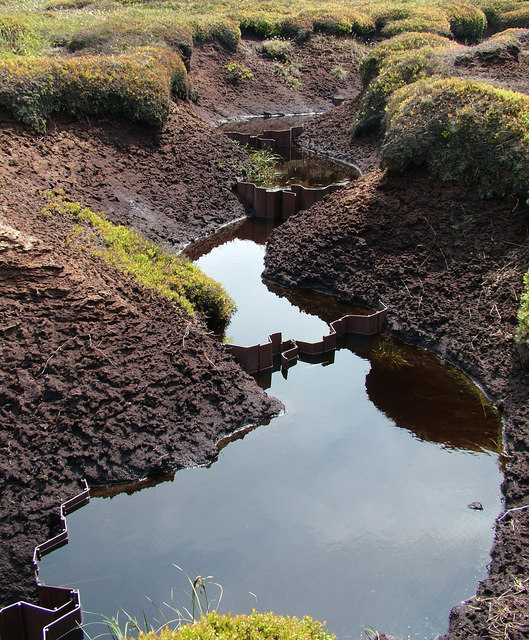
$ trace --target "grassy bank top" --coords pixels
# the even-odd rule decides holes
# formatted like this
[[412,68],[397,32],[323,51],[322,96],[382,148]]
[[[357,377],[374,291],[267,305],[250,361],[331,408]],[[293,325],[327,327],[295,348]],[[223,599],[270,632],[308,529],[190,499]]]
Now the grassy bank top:
[[381,0],[344,0],[340,2],[308,0],[220,0],[213,2],[201,0],[41,0],[5,0],[0,7],[0,54],[37,54],[64,50],[72,52],[86,49],[99,52],[124,51],[137,46],[166,45],[180,50],[186,59],[194,41],[214,40],[234,50],[242,33],[265,37],[278,36],[302,38],[315,31],[349,35],[390,37],[404,31],[426,31],[462,40],[480,39],[488,26],[492,31],[529,26],[529,6],[524,0],[395,0],[388,2]]
[[405,32],[427,32],[448,40],[472,43],[479,41],[486,32],[529,26],[529,8],[524,0],[396,0],[344,0],[340,2],[308,0],[220,0],[216,2],[180,0],[27,0],[22,4],[17,0],[5,0],[0,6],[0,107],[11,112],[16,118],[42,132],[51,114],[60,110],[76,117],[120,115],[158,127],[164,126],[173,97],[187,98],[190,94],[188,73],[193,45],[205,41],[215,42],[229,50],[235,50],[243,34],[265,38],[282,37],[302,42],[316,32],[365,38],[389,38]]

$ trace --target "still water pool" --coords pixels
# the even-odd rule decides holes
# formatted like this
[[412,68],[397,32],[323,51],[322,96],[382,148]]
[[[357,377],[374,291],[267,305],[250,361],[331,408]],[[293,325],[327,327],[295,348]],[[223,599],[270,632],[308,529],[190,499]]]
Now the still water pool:
[[[84,610],[112,616],[121,608],[135,616],[161,619],[146,596],[161,606],[172,596],[178,608],[189,606],[185,577],[172,565],[180,565],[191,577],[211,575],[224,589],[219,611],[245,613],[255,609],[297,616],[307,614],[324,621],[339,638],[359,638],[367,626],[401,637],[423,638],[445,633],[450,607],[474,594],[477,581],[485,576],[495,519],[500,510],[499,487],[502,479],[498,461],[501,433],[500,419],[480,392],[459,373],[425,352],[389,343],[383,338],[353,338],[324,363],[300,362],[286,372],[261,377],[260,383],[285,404],[285,414],[224,445],[211,467],[180,470],[170,480],[136,492],[132,486],[93,499],[90,505],[69,517],[70,544],[43,559],[39,567],[44,582],[80,587]],[[350,310],[327,296],[286,290],[261,282],[263,243],[271,225],[254,221],[225,230],[220,238],[190,250],[203,270],[224,283],[240,307],[226,333],[239,345],[264,341],[269,332],[281,330],[285,337],[316,340],[328,331],[327,323]],[[483,504],[482,512],[467,508],[475,500]]]

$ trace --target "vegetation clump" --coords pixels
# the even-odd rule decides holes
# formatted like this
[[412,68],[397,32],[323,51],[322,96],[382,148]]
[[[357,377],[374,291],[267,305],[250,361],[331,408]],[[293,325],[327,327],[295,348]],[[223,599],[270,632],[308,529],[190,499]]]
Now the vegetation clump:
[[254,610],[250,615],[220,615],[216,611],[212,611],[195,624],[183,626],[176,630],[165,628],[158,632],[139,633],[138,640],[285,640],[335,640],[335,636],[324,630],[323,624],[307,616],[300,619],[293,617],[284,617],[269,613],[259,613]]
[[369,54],[360,61],[359,68],[364,88],[368,85],[371,80],[381,73],[382,68],[386,65],[388,59],[405,52],[416,51],[424,48],[433,49],[437,49],[452,46],[451,39],[431,33],[412,32],[414,31],[398,35],[388,40],[380,42]]
[[[193,43],[193,26],[173,20],[167,20],[163,22],[154,16],[146,14],[110,14],[101,19],[91,21],[86,24],[84,20],[81,27],[76,27],[69,33],[58,29],[55,37],[57,42],[64,42],[68,53],[102,54],[104,55],[129,53],[140,47],[156,47],[169,48],[179,53],[186,64],[190,61]],[[202,37],[206,39],[206,33]]]
[[[139,284],[153,290],[187,312],[192,317],[197,315],[203,318],[212,330],[225,327],[235,309],[235,304],[222,285],[203,273],[199,268],[182,258],[165,252],[156,244],[148,240],[138,232],[122,225],[116,225],[107,219],[103,213],[96,213],[78,203],[66,200],[62,191],[45,193],[48,201],[43,211],[45,214],[60,213],[74,217],[80,221],[88,223],[90,227],[104,243],[104,248],[100,248],[97,242],[93,244],[93,251],[108,263],[136,279]],[[90,234],[86,235],[87,228],[77,227],[75,231],[91,245]]]
[[249,80],[255,75],[245,65],[235,62],[231,62],[226,64],[226,77],[228,81],[232,83],[237,84],[242,81]]
[[462,51],[457,53],[454,59],[455,66],[468,66],[476,62],[483,64],[494,64],[509,59],[518,60],[522,49],[522,42],[529,37],[529,30],[519,29],[506,29],[508,30],[496,34],[487,40],[475,46],[469,47]]
[[75,117],[120,115],[160,128],[168,117],[172,96],[187,97],[189,89],[186,69],[180,56],[175,52],[158,48],[141,48],[128,55],[116,56],[40,57],[0,58],[0,107],[10,111],[15,118],[41,132],[46,129],[46,121],[52,113],[62,111]]
[[406,32],[427,32],[447,37],[451,36],[450,22],[447,13],[442,7],[431,4],[411,3],[407,5],[398,3],[387,5],[379,11],[376,21],[377,29],[382,37],[387,38]]
[[484,196],[500,196],[509,193],[526,197],[529,183],[529,96],[511,91],[501,90],[480,82],[450,78],[446,79],[423,80],[400,89],[393,94],[388,106],[386,133],[381,152],[381,164],[392,171],[401,172],[412,164],[425,165],[432,174],[443,180],[457,180],[477,185]]
[[487,26],[487,19],[483,10],[472,4],[464,2],[455,2],[447,4],[447,13],[450,24],[450,30],[455,39],[465,42],[477,42],[483,35]]
[[525,5],[511,11],[507,11],[501,14],[498,19],[498,25],[500,29],[515,28],[529,28],[529,8]]
[[194,42],[216,42],[220,44],[230,51],[236,51],[238,45],[241,39],[241,30],[239,25],[236,21],[229,19],[220,20],[218,19],[211,21],[207,19],[193,21],[191,24]]
[[394,91],[401,87],[415,82],[419,79],[441,74],[443,71],[443,67],[434,49],[422,48],[418,50],[407,52],[402,52],[391,57],[386,60],[379,75],[373,79],[364,91],[360,100],[359,108],[353,128],[353,133],[357,136],[369,131],[377,129],[382,125],[387,102]]
[[280,38],[272,38],[274,39],[265,40],[262,45],[263,54],[270,59],[286,62],[290,57],[292,50],[292,43],[288,40]]
[[353,8],[342,7],[340,10],[336,7],[331,11],[322,10],[312,16],[313,31],[327,33],[339,36],[351,36],[368,37],[374,34],[376,30],[376,26],[374,17],[363,11]]
[[380,128],[383,122],[387,102],[394,91],[401,87],[415,82],[420,79],[445,74],[445,63],[439,53],[454,45],[449,39],[435,34],[424,34],[417,31],[398,35],[377,45],[372,52],[359,63],[364,89],[360,97],[354,123],[352,127],[352,134],[359,135]]
[[19,55],[26,55],[34,53],[40,48],[40,44],[38,35],[31,27],[26,20],[13,16],[0,17],[0,55],[5,56],[10,54]]

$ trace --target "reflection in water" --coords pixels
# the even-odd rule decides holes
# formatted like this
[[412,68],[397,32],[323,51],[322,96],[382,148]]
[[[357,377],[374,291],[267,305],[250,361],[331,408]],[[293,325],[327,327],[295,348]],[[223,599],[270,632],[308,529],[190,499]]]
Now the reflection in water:
[[396,364],[379,339],[379,346],[373,351],[370,359],[371,369],[366,378],[366,390],[371,401],[399,427],[407,429],[421,440],[440,443],[449,448],[476,451],[489,451],[501,454],[501,421],[498,413],[477,387],[458,371],[432,354],[400,344],[395,347],[398,351],[398,357],[405,361],[401,364]]
[[342,302],[335,297],[323,293],[305,289],[291,289],[272,282],[263,282],[263,285],[278,298],[285,298],[295,307],[304,313],[316,316],[328,324],[348,314],[368,315],[374,312],[372,310]]
[[339,162],[335,162],[315,155],[296,146],[280,148],[273,151],[279,158],[276,170],[276,179],[275,186],[301,185],[308,188],[324,187],[331,184],[344,183],[358,178],[360,173],[356,168]]
[[93,498],[101,497],[102,498],[112,498],[120,494],[133,495],[133,494],[158,485],[165,482],[172,482],[174,479],[175,471],[152,476],[138,481],[118,483],[112,485],[95,487],[90,489],[90,496]]
[[[211,574],[225,588],[221,612],[248,613],[254,608],[286,615],[308,615],[327,621],[329,630],[343,640],[360,637],[364,625],[416,640],[445,632],[449,608],[473,594],[478,580],[484,577],[492,535],[491,525],[500,508],[499,489],[501,477],[494,454],[500,438],[500,422],[482,396],[442,362],[418,350],[380,344],[380,338],[350,337],[335,354],[324,356],[322,364],[301,361],[283,376],[276,372],[269,380],[270,392],[282,400],[287,412],[263,427],[238,434],[210,468],[180,470],[172,480],[130,495],[97,500],[68,518],[70,544],[44,558],[40,565],[42,579],[48,583],[80,585],[84,609],[114,617],[120,607],[138,618],[152,613],[144,596],[163,603],[173,588],[179,608],[187,604],[179,589],[189,590],[172,565],[182,566],[190,576]],[[201,267],[224,283],[239,304],[238,316],[228,330],[238,342],[248,334],[258,308],[263,324],[252,328],[262,338],[272,330],[291,326],[288,334],[299,338],[302,327],[316,339],[328,331],[327,322],[347,313],[349,308],[324,295],[314,295],[316,318],[309,315],[311,293],[299,292],[300,308],[289,304],[286,289],[280,298],[276,286],[263,286],[260,277],[263,246],[249,240],[233,239],[200,258]],[[263,225],[240,224],[244,237],[261,237]],[[484,511],[471,511],[466,506],[475,500],[483,503]],[[387,363],[399,359],[412,363],[393,370]]]
[[202,257],[207,255],[216,248],[235,240],[249,240],[258,245],[264,246],[269,235],[277,225],[276,221],[263,219],[258,220],[246,218],[235,222],[226,226],[218,232],[196,242],[189,244],[182,253],[186,257],[191,261],[197,261]]
[[[372,367],[366,377],[367,394],[374,405],[398,426],[406,429],[422,440],[441,444],[449,448],[500,453],[502,449],[500,416],[485,396],[469,379],[456,369],[429,352],[397,342],[385,336],[364,337],[360,336],[349,336],[340,346],[346,346],[358,355],[369,360]],[[349,307],[332,297],[310,291],[289,289],[273,283],[264,283],[271,293],[288,299],[290,303],[306,313],[310,313],[329,323],[348,313],[370,313],[367,309]],[[256,377],[264,389],[271,385],[271,374],[266,372]],[[332,354],[322,354],[320,362],[331,362]]]

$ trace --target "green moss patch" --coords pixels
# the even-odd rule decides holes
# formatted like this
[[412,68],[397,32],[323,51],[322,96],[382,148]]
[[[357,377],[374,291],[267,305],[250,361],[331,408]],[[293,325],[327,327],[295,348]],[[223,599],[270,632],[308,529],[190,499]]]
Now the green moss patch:
[[241,615],[235,616],[221,615],[213,611],[193,625],[186,625],[175,631],[168,629],[164,629],[158,634],[153,632],[139,635],[137,640],[335,640],[335,636],[325,631],[322,623],[313,620],[309,617],[298,618],[278,616],[272,613],[258,613],[254,611],[249,616]]
[[88,228],[79,226],[74,230],[81,247],[86,240],[88,246],[92,246],[94,252],[107,262],[135,279],[139,284],[153,290],[187,312],[191,316],[197,315],[204,319],[213,330],[226,326],[236,307],[234,302],[227,293],[222,285],[203,273],[199,268],[182,258],[168,253],[133,229],[112,223],[101,213],[96,213],[78,203],[66,200],[61,192],[47,192],[48,201],[44,209],[44,214],[59,213],[69,215],[89,225],[88,230],[92,230],[104,242],[104,248],[100,248],[99,243],[92,244],[85,232]]

